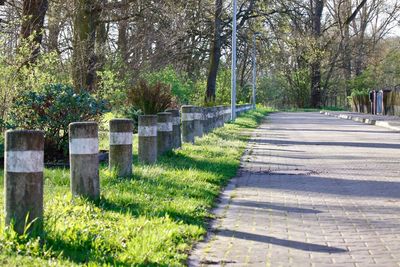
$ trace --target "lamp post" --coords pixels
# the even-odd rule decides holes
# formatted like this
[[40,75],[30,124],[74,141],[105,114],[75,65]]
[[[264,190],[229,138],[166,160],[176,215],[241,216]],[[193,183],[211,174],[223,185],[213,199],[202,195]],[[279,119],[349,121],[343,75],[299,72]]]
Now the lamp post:
[[236,118],[236,63],[237,65],[236,58],[236,44],[237,20],[236,16],[237,10],[237,0],[233,0],[233,17],[232,22],[233,20],[232,31],[232,52],[231,81],[231,119],[233,122]]
[[256,107],[256,37],[260,35],[260,33],[259,32],[255,32],[253,35],[253,72],[253,76],[252,93],[252,99],[253,109],[257,108]]

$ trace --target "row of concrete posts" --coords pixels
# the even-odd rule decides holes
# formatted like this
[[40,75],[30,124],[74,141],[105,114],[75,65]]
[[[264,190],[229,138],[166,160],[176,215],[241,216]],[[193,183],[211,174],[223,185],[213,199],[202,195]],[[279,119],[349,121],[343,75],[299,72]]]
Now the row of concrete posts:
[[[34,222],[30,230],[42,227],[43,211],[44,131],[12,130],[5,133],[5,225],[13,224],[15,231],[23,233],[27,223]],[[170,109],[156,115],[145,115],[139,117],[138,134],[138,158],[141,163],[152,164],[156,162],[158,156],[170,150],[180,148],[183,142],[193,143],[196,137],[200,137],[216,128],[221,127],[230,119],[230,108],[225,106],[207,108],[191,106],[183,106],[181,111]],[[70,188],[73,195],[97,200],[100,196],[98,123],[93,122],[78,122],[69,124],[70,181]],[[134,125],[132,120],[126,119],[115,119],[110,121],[109,146],[109,168],[114,171],[121,177],[126,177],[132,175],[132,150]],[[237,106],[237,113],[239,114],[251,109],[251,105]]]

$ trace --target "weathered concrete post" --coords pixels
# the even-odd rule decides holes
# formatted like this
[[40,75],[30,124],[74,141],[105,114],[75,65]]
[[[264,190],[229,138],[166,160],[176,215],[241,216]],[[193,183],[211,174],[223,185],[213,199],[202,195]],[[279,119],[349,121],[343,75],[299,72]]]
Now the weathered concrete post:
[[211,131],[215,129],[217,127],[216,122],[217,124],[217,108],[215,107],[211,107],[210,110],[211,115],[212,113],[211,117],[212,115],[211,124]]
[[224,110],[223,106],[218,106],[217,109],[217,123],[218,127],[223,127],[224,125],[223,115]]
[[172,131],[173,139],[173,145],[172,147],[176,149],[176,148],[180,148],[182,144],[181,137],[181,124],[180,111],[176,109],[167,109],[166,112],[168,112],[172,114],[172,119],[173,133]]
[[195,138],[194,131],[194,125],[195,107],[186,105],[182,106],[181,110],[182,118],[182,141],[188,143],[194,143],[194,136]]
[[43,217],[43,181],[44,159],[44,133],[40,131],[30,131],[21,130],[17,131],[7,131],[5,135],[5,168],[4,172],[5,180],[5,225],[13,224],[16,232],[20,234],[24,232],[26,218],[28,223],[34,222],[29,230],[41,230]]
[[70,159],[71,191],[74,196],[81,196],[93,199],[98,199],[100,195],[99,166],[99,161],[98,154],[99,150],[98,131],[98,124],[94,122],[78,122],[69,124],[69,141]]
[[162,112],[157,114],[158,119],[157,126],[157,144],[158,154],[161,155],[168,151],[172,150],[173,146],[173,133],[172,118],[172,114],[168,112]]
[[224,106],[225,111],[224,114],[225,114],[224,118],[224,122],[229,122],[229,121],[231,117],[231,111],[230,107],[226,106]]
[[143,115],[139,116],[138,127],[138,160],[143,163],[148,164],[154,164],[157,160],[157,115]]
[[114,119],[109,122],[110,133],[109,140],[110,149],[109,150],[109,170],[115,170],[118,177],[126,177],[132,175],[132,159],[133,127],[134,129],[133,121],[129,119]]
[[205,112],[205,114],[204,112],[205,118],[206,120],[204,121],[205,125],[203,125],[203,126],[205,133],[207,133],[211,132],[211,129],[210,125],[211,127],[212,113],[210,111],[210,107],[206,107],[208,108],[204,108]]
[[207,115],[208,109],[207,107],[203,107],[200,109],[201,113],[201,121],[202,135],[206,134],[207,132],[208,134],[208,119]]
[[202,118],[203,108],[201,107],[195,107],[194,120],[194,133],[195,137],[202,137],[203,135],[203,129]]

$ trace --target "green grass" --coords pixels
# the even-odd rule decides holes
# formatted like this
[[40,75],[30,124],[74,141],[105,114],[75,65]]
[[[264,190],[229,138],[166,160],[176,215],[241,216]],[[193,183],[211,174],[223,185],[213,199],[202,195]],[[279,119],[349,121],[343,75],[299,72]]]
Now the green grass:
[[[153,166],[144,166],[134,162],[134,175],[129,179],[119,179],[102,166],[101,171],[101,199],[96,202],[71,197],[69,190],[69,169],[45,169],[45,215],[44,232],[37,238],[16,235],[9,229],[0,229],[0,266],[68,266],[81,265],[96,266],[100,265],[137,266],[178,266],[185,265],[188,253],[194,243],[202,239],[206,231],[206,219],[211,217],[210,211],[222,187],[235,175],[239,166],[239,161],[248,140],[248,129],[254,129],[267,113],[267,109],[261,108],[256,111],[251,111],[238,118],[236,123],[227,125],[196,141],[195,145],[185,144],[182,149],[170,153],[160,158],[159,163]],[[4,215],[1,211],[0,219],[4,224]],[[3,171],[0,169],[0,176],[3,180]],[[0,205],[5,206],[1,196]]]

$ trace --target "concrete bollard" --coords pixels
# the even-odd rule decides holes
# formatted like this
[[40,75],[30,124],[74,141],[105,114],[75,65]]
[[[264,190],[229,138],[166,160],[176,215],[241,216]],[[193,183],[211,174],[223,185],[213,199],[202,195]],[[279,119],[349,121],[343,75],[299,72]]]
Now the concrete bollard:
[[40,131],[34,131],[19,130],[15,131],[7,131],[5,134],[5,182],[5,225],[13,224],[16,232],[23,235],[26,219],[28,224],[33,222],[31,228],[27,231],[41,230],[43,217],[43,181],[44,159],[44,133]]
[[133,158],[132,151],[133,135],[133,131],[134,125],[132,120],[128,119],[114,119],[109,122],[110,133],[109,140],[110,149],[109,147],[109,170],[115,170],[118,177],[126,177],[132,175],[132,168]]
[[158,154],[161,155],[168,151],[172,150],[173,146],[173,133],[172,118],[172,114],[168,112],[162,112],[157,114],[158,119],[157,126],[157,146]]
[[225,111],[224,114],[225,114],[224,118],[224,122],[229,122],[231,117],[231,111],[230,107],[226,106],[224,107]]
[[[205,111],[206,120],[205,124],[205,128],[206,129],[202,129],[207,133],[211,132],[211,126],[213,115],[211,112],[211,108],[209,107],[208,107],[204,109]],[[204,128],[204,124],[203,127]]]
[[99,150],[98,131],[98,124],[94,122],[78,122],[69,124],[69,133],[70,167],[71,191],[74,196],[80,196],[92,199],[98,199],[100,195],[99,166],[99,161],[98,154]]
[[195,137],[202,137],[203,135],[203,131],[202,118],[203,108],[201,107],[195,107],[194,124],[194,133]]
[[215,129],[217,126],[217,109],[216,107],[212,107],[211,106],[210,111],[212,115],[211,124],[211,131]]
[[173,129],[172,134],[173,135],[172,140],[172,147],[175,149],[179,148],[182,146],[181,135],[181,126],[180,111],[176,109],[167,109],[166,112],[168,112],[172,114],[172,125]]
[[224,125],[224,113],[223,115],[224,110],[223,106],[218,106],[217,109],[217,123],[218,127],[223,127]]
[[157,160],[157,115],[143,115],[139,116],[138,127],[138,159],[141,163],[150,164],[154,164]]
[[207,115],[208,109],[207,107],[202,107],[200,108],[201,116],[201,123],[202,135],[206,134],[207,132],[208,134],[208,119]]
[[196,110],[194,106],[190,106],[186,105],[187,106],[182,106],[181,110],[182,118],[182,141],[188,143],[194,143],[194,137],[195,139],[194,130],[194,119],[196,115],[195,112]]

